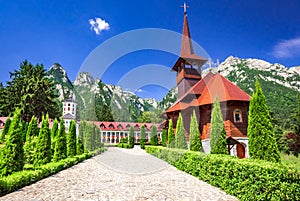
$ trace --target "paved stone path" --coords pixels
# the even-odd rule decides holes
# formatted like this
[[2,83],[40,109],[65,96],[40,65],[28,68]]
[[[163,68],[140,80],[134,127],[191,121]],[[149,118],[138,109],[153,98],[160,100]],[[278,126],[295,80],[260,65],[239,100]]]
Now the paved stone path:
[[163,161],[147,154],[145,151],[136,147],[132,149],[109,148],[107,152],[87,160],[68,169],[7,195],[0,198],[1,201],[34,201],[55,200],[68,201],[72,200],[81,201],[107,200],[126,201],[131,201],[135,200],[140,201],[146,200],[169,201],[185,200],[220,201],[236,201],[237,199],[202,181],[177,169]]

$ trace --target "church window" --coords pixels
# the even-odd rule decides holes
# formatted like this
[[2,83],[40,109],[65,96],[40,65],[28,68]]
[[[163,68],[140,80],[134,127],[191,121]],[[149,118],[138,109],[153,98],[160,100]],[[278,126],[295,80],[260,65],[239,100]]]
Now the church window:
[[242,118],[241,111],[242,110],[236,109],[234,111],[234,122],[242,122]]

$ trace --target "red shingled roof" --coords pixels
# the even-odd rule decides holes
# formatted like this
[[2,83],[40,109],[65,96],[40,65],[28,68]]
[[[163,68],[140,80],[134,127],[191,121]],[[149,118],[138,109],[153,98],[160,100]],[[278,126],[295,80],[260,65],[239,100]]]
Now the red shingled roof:
[[218,97],[219,102],[223,102],[231,100],[242,101],[250,101],[250,96],[242,90],[237,86],[228,80],[218,73],[217,73],[210,79],[203,91],[200,97],[198,98],[197,102],[197,106],[199,106],[213,103],[215,98]]
[[189,107],[189,104],[181,102],[177,102],[177,103],[169,108],[166,112],[169,113],[170,112],[183,110]]
[[[205,77],[198,82],[185,94],[169,108],[166,112],[180,111],[187,108],[191,106],[198,106],[210,104],[214,102],[215,97],[218,97],[219,101],[222,102],[231,100],[242,101],[250,101],[250,96],[234,84],[218,73],[216,74],[209,72]],[[192,100],[187,103],[183,102],[187,96],[190,96],[194,94],[195,95],[193,100]]]

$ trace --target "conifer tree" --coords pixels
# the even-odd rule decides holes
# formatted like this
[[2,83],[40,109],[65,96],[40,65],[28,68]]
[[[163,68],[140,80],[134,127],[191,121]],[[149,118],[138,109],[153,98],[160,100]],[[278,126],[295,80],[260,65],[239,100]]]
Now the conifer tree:
[[22,136],[20,116],[21,116],[21,113],[19,109],[16,109],[14,113],[13,119],[10,125],[7,135],[7,140],[2,150],[3,154],[1,160],[2,163],[0,168],[0,175],[6,176],[11,174],[14,172],[20,171],[23,169],[24,165],[24,154]]
[[74,120],[72,120],[70,124],[69,132],[67,136],[67,156],[70,157],[71,157],[76,155],[76,124]]
[[58,127],[58,121],[55,117],[52,127],[51,132],[51,148],[52,156],[54,156],[54,152],[56,141],[55,142],[57,134],[59,130]]
[[26,139],[26,141],[24,145],[24,151],[25,163],[28,164],[33,164],[35,159],[36,151],[36,146],[38,138],[38,136],[27,136]]
[[182,115],[180,112],[179,115],[176,126],[175,143],[175,147],[179,149],[186,149],[188,148],[187,145],[186,137],[183,123]]
[[84,153],[84,145],[81,139],[80,138],[80,137],[77,138],[76,147],[76,154],[79,155]]
[[0,110],[5,109],[8,113],[13,112],[15,107],[19,107],[21,111],[21,115],[22,119],[26,120],[34,115],[39,119],[41,118],[42,114],[48,113],[51,118],[58,117],[61,113],[59,109],[58,101],[58,96],[55,92],[55,83],[48,76],[46,70],[43,65],[38,64],[34,65],[26,60],[20,64],[20,68],[9,73],[12,80],[7,82],[5,89],[6,93],[6,98],[5,105],[0,105]]
[[21,119],[21,123],[22,127],[21,126],[22,134],[22,141],[25,142],[26,140],[26,136],[28,128],[28,123],[26,121],[22,120]]
[[8,117],[6,121],[3,129],[1,135],[0,143],[5,141],[5,137],[7,134],[8,133],[11,122],[11,119],[9,118]]
[[49,118],[47,114],[45,118],[43,115],[42,119],[42,123],[41,127],[37,141],[36,148],[34,164],[36,166],[42,165],[47,163],[51,161],[52,156],[51,147],[51,139],[50,135],[49,124],[48,120]]
[[214,102],[213,107],[211,118],[210,140],[211,154],[228,154],[228,151],[226,145],[227,145],[226,140],[226,133],[224,129],[224,124],[222,115],[219,100],[218,102],[218,98],[215,98]]
[[150,140],[150,144],[153,146],[157,146],[158,144],[158,142],[157,129],[155,125],[153,125],[151,129]]
[[87,123],[84,128],[84,145],[85,149],[87,149],[89,151],[93,151],[93,127],[89,124]]
[[277,145],[275,136],[271,122],[271,119],[262,89],[258,80],[255,82],[256,89],[251,99],[249,108],[248,129],[247,131],[249,140],[249,154],[251,158],[265,160],[275,162],[281,162],[280,155]]
[[66,137],[66,133],[65,129],[64,122],[65,121],[61,120],[60,125],[60,127],[57,135],[55,141],[54,157],[53,158],[54,161],[58,161],[66,158],[67,156],[67,152]]
[[35,116],[32,116],[31,120],[28,127],[26,135],[26,141],[24,145],[25,163],[32,164],[33,164],[35,157],[36,144],[37,142],[39,132],[38,127],[37,120]]
[[130,127],[129,132],[129,144],[132,149],[134,146],[134,129],[131,125]]
[[171,148],[175,148],[175,137],[173,125],[172,119],[169,120],[168,131],[168,147]]
[[39,132],[37,120],[38,119],[34,116],[32,116],[31,120],[28,127],[26,137],[29,137],[38,136]]
[[193,113],[191,117],[190,130],[190,150],[193,151],[203,151],[202,143],[201,143],[199,127],[196,114],[194,110]]
[[145,144],[146,134],[146,130],[145,125],[142,125],[141,129],[140,130],[140,145],[141,149],[145,149]]
[[162,129],[162,146],[165,147],[166,147],[166,143],[167,139],[165,138],[167,138],[166,134],[166,130],[164,129]]
[[53,124],[51,131],[51,139],[55,139],[56,136],[58,132],[58,122],[57,118],[55,118]]

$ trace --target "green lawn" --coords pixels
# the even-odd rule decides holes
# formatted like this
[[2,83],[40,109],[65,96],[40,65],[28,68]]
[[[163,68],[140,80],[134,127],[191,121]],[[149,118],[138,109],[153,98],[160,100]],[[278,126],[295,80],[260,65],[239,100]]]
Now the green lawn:
[[290,164],[294,165],[296,169],[300,172],[300,156],[296,157],[293,155],[288,155],[284,153],[281,153],[281,156],[282,162],[286,164]]

